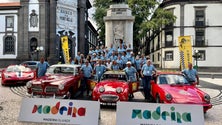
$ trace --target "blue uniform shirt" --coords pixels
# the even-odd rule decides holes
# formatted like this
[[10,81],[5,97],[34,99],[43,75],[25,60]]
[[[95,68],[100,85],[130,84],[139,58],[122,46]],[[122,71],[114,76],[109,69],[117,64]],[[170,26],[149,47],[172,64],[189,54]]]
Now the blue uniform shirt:
[[136,59],[135,62],[135,66],[137,70],[141,70],[141,60],[140,59]]
[[124,70],[127,76],[128,80],[132,81],[136,81],[136,76],[137,70],[133,67],[131,65],[130,69],[129,67],[125,67],[127,68],[123,69],[123,72]]
[[106,66],[104,65],[96,65],[94,69],[95,70],[97,79],[100,80],[101,77],[106,70]]
[[155,67],[153,65],[147,66],[149,65],[145,64],[141,67],[143,68],[141,69],[144,76],[152,76],[152,71],[156,71]]
[[184,72],[185,76],[189,82],[195,82],[196,80],[196,75],[198,75],[197,71],[194,69],[189,70],[191,69],[186,69],[182,71],[183,74]]
[[38,72],[38,77],[44,76],[46,72],[48,67],[49,67],[49,64],[46,62],[42,62],[44,63],[39,63],[37,64]]
[[91,65],[85,66],[87,65],[83,65],[81,68],[82,72],[83,70],[84,77],[89,77],[87,78],[91,77],[92,69]]

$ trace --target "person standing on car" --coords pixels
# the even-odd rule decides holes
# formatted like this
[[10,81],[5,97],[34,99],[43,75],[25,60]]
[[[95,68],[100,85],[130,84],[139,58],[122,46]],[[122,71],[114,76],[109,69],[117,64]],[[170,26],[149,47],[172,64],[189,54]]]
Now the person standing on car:
[[151,87],[150,82],[152,78],[153,72],[154,71],[156,75],[156,70],[154,66],[151,64],[151,60],[147,60],[146,64],[143,65],[140,73],[141,73],[142,80],[144,93],[145,96],[145,100],[151,101],[151,96],[150,91]]
[[123,71],[126,73],[127,77],[127,80],[131,82],[137,81],[138,74],[136,69],[132,66],[131,67],[132,63],[129,61],[125,64],[127,65],[125,69],[124,67]]
[[45,61],[44,57],[42,57],[41,56],[40,61],[37,65],[36,71],[37,73],[37,77],[39,77],[44,76],[47,70],[47,69],[49,66],[48,62]]
[[189,83],[193,83],[196,82],[198,86],[199,84],[199,77],[197,72],[196,69],[193,69],[192,63],[188,63],[188,69],[183,70],[182,72],[185,76],[187,80]]
[[87,93],[87,96],[89,96],[89,93],[90,89],[88,85],[87,84],[88,79],[90,79],[92,74],[92,70],[93,72],[91,65],[90,65],[88,60],[85,60],[85,66],[84,64],[81,68],[81,71],[83,71],[83,77],[81,87],[81,92],[82,96],[83,94],[86,89]]
[[102,60],[98,60],[98,64],[94,67],[94,73],[96,74],[96,78],[99,82],[101,78],[101,77],[106,70],[106,66],[104,65],[102,65]]

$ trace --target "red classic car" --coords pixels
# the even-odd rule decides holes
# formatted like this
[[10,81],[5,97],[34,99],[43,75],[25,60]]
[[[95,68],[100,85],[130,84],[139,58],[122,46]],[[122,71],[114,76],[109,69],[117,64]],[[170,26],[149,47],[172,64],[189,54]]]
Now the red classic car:
[[178,73],[160,72],[162,73],[158,73],[154,79],[154,80],[151,81],[151,93],[154,99],[157,103],[168,103],[187,104],[191,104],[202,105],[204,110],[204,113],[206,113],[206,111],[212,107],[212,104],[210,102],[210,96],[206,93],[197,88],[195,83],[188,83],[188,82],[182,74]]
[[124,71],[106,71],[103,75],[100,81],[98,82],[94,80],[89,80],[88,83],[89,84],[91,89],[92,89],[92,99],[98,101],[98,100],[103,103],[115,103],[118,101],[128,101],[129,97],[129,95],[134,94],[132,93],[138,91],[139,83],[138,81],[133,82],[127,81],[127,79]]
[[36,77],[36,73],[35,70],[31,70],[31,69],[22,65],[9,65],[8,67],[2,70],[1,75],[2,78],[1,83],[3,85],[14,85],[28,82],[30,80],[34,79]]
[[79,74],[79,71],[81,67],[80,65],[62,64],[51,65],[47,70],[46,75],[28,82],[27,81],[26,87],[27,85],[27,92],[32,96],[48,97],[61,98],[74,98],[74,96],[80,87],[81,80],[82,78],[82,74]]

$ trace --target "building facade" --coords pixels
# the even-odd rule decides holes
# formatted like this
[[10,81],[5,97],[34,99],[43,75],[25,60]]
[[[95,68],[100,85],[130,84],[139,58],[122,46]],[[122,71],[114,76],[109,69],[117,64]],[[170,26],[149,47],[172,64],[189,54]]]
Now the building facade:
[[149,54],[155,65],[160,68],[167,69],[180,69],[180,57],[178,43],[178,38],[181,36],[190,36],[191,40],[193,56],[198,55],[198,58],[193,58],[192,63],[198,66],[198,70],[203,71],[222,71],[222,59],[217,57],[220,57],[220,51],[222,48],[222,41],[221,43],[222,35],[222,1],[220,0],[164,0],[160,6],[160,7],[172,12],[177,18],[175,23],[165,26],[161,28],[160,32],[155,31],[151,31],[147,32],[147,36],[144,38],[142,40],[145,46],[144,47],[143,52],[146,52],[146,54]]
[[17,2],[0,2],[0,14],[1,18],[0,27],[0,67],[4,67],[10,64],[18,64],[23,61],[30,60],[39,60],[40,56],[43,56],[47,58],[50,64],[58,63],[61,59],[63,55],[61,47],[61,37],[68,36],[69,49],[70,57],[72,58],[76,55],[77,51],[86,54],[88,49],[84,46],[88,43],[87,39],[88,33],[88,22],[88,9],[92,7],[89,0],[17,0]]

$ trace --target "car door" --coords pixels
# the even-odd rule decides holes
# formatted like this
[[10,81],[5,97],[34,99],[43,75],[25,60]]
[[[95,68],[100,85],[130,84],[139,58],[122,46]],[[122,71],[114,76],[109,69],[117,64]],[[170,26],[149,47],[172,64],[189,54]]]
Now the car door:
[[139,89],[140,82],[138,81],[134,81],[132,82],[128,82],[129,88],[129,93],[131,94],[138,91]]

